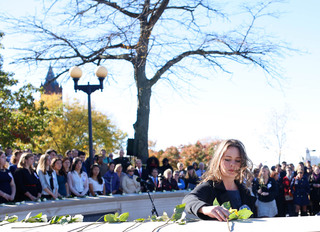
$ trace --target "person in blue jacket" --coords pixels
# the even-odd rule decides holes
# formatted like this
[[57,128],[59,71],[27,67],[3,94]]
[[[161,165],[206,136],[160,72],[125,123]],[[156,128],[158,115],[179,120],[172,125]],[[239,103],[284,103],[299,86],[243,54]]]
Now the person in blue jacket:
[[304,169],[299,166],[297,170],[297,176],[292,179],[291,188],[291,190],[293,194],[293,199],[295,206],[295,212],[297,217],[299,212],[300,210],[301,212],[301,216],[307,216],[307,207],[309,204],[309,195],[310,189],[309,185],[308,178],[304,173]]
[[105,174],[103,177],[105,181],[105,187],[107,196],[109,194],[115,194],[119,191],[120,185],[120,179],[118,175],[114,170],[115,168],[115,164],[114,162],[110,162],[109,165],[109,169]]

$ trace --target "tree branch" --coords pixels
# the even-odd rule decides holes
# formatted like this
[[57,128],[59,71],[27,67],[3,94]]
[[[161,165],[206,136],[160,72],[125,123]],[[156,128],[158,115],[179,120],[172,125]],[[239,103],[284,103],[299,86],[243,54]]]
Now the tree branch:
[[163,67],[158,70],[152,79],[150,79],[150,84],[153,85],[160,79],[162,75],[174,65],[181,61],[183,59],[190,56],[196,55],[200,55],[205,57],[207,55],[213,55],[213,54],[221,56],[226,56],[241,55],[241,53],[237,51],[231,51],[231,52],[215,50],[211,51],[207,51],[199,49],[199,50],[192,51],[188,51],[184,52],[172,59],[167,62]]
[[149,21],[148,24],[149,27],[153,28],[154,26],[162,15],[165,10],[166,9],[169,2],[169,0],[163,0],[160,5],[156,10],[154,14],[151,16]]
[[92,0],[98,2],[100,4],[104,4],[109,6],[115,9],[132,18],[139,18],[140,14],[133,13],[128,11],[121,7],[116,3],[110,1],[104,0]]

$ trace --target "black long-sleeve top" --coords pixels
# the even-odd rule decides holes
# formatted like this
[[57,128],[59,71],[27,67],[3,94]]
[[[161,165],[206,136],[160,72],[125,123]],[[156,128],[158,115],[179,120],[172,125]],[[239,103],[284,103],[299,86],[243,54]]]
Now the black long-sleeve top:
[[[212,206],[216,197],[220,205],[226,202],[230,201],[232,208],[236,209],[237,208],[233,205],[227,190],[225,188],[223,182],[214,182],[209,180],[200,184],[192,191],[187,195],[183,198],[183,203],[186,203],[186,208],[185,208],[188,213],[193,214],[201,219],[206,220],[210,220],[214,219],[203,214],[198,212],[199,209],[204,206]],[[235,181],[239,191],[241,200],[241,205],[247,205],[251,210],[254,214],[253,218],[256,214],[255,204],[256,198],[250,195],[249,190],[245,188],[245,186],[241,184],[237,181]]]
[[[253,192],[258,199],[263,202],[269,202],[274,200],[278,193],[279,189],[277,184],[275,180],[274,179],[269,177],[267,184],[263,184],[263,185],[258,182],[260,180],[258,179],[257,179],[252,188]],[[267,192],[270,194],[265,196],[264,196],[258,193],[259,188],[260,190],[261,188],[262,192]]]
[[38,193],[42,193],[42,189],[41,184],[35,172],[29,172],[28,169],[24,168],[17,168],[14,174],[14,179],[16,186],[16,195],[15,200],[17,201],[30,200],[26,195],[25,197],[25,193],[28,192],[35,197],[37,197]]

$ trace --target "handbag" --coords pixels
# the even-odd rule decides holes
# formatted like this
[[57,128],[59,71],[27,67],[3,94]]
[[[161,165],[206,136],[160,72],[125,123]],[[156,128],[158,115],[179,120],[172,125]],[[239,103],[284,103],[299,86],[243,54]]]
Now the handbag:
[[293,199],[293,195],[289,193],[288,195],[285,195],[285,201],[292,201]]

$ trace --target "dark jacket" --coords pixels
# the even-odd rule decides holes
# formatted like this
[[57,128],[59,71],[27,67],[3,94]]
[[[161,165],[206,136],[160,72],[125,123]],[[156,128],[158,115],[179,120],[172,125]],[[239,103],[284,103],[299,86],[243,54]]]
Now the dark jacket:
[[[204,206],[212,206],[216,197],[220,205],[227,201],[231,201],[228,193],[224,186],[223,182],[215,182],[208,180],[210,181],[204,182],[199,185],[192,191],[187,195],[183,198],[183,203],[186,203],[186,208],[185,208],[187,212],[193,214],[201,219],[206,220],[211,220],[213,219],[201,213],[197,213],[199,209]],[[241,205],[245,205],[249,206],[252,212],[256,215],[255,202],[256,201],[255,197],[251,196],[249,190],[244,187],[243,185],[236,181],[235,182],[239,190],[240,195],[242,203]],[[232,206],[232,202],[230,207],[236,208]]]
[[[278,188],[278,184],[276,182],[273,178],[269,177],[268,181],[266,185],[260,185],[258,181],[253,184],[253,192],[260,201],[265,202],[269,202],[275,200],[279,190]],[[263,196],[260,194],[258,192],[259,189],[262,189],[262,192],[268,192],[269,194],[270,195]]]
[[41,194],[42,190],[41,184],[36,173],[37,172],[32,171],[31,173],[25,168],[17,168],[14,174],[14,179],[16,186],[16,192],[15,201],[19,201],[30,200],[26,195],[25,197],[25,193],[28,192],[35,197],[37,197],[40,192]]
[[153,177],[150,176],[146,182],[147,182],[149,191],[162,191],[161,186],[161,182],[157,176],[156,180],[156,184],[155,185]]
[[162,190],[170,191],[175,190],[179,190],[178,185],[175,179],[171,178],[171,182],[168,181],[168,179],[164,178],[161,183],[161,186]]
[[135,168],[134,172],[134,176],[135,175],[139,177],[144,180],[147,180],[148,178],[148,174],[146,169],[142,168],[142,172],[140,174],[137,168]]
[[110,194],[111,193],[115,190],[118,191],[120,187],[120,179],[117,173],[115,172],[111,172],[110,170],[108,171],[107,171],[103,177],[105,181],[106,193],[106,194]]

